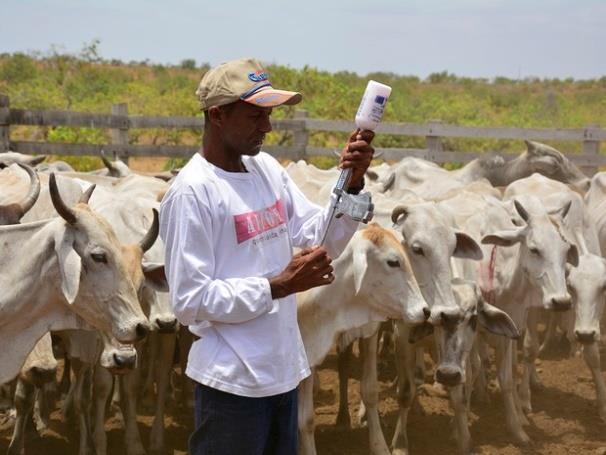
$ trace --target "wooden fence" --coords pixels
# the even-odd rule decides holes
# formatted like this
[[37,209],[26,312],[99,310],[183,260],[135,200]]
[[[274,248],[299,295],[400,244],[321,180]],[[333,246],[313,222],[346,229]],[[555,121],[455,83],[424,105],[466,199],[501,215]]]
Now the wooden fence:
[[[86,155],[99,156],[103,151],[126,160],[131,156],[189,157],[198,150],[199,146],[143,145],[129,143],[129,129],[162,128],[197,129],[202,130],[204,121],[202,117],[175,117],[129,116],[127,104],[114,104],[111,114],[87,113],[67,111],[20,109],[11,109],[9,97],[0,94],[0,153],[9,150],[29,154]],[[480,138],[552,141],[582,141],[582,154],[570,154],[569,158],[590,175],[596,172],[598,167],[606,165],[606,156],[599,154],[600,142],[606,140],[606,130],[592,125],[584,128],[564,129],[472,127],[448,125],[437,121],[424,124],[384,123],[379,126],[377,133],[406,136],[421,136],[426,138],[426,149],[376,148],[377,152],[382,152],[384,159],[397,160],[405,156],[414,156],[440,163],[449,162],[468,162],[477,157],[477,152],[443,151],[442,138]],[[292,146],[265,146],[265,150],[277,156],[294,160],[317,155],[332,156],[333,149],[309,146],[309,136],[311,131],[351,132],[354,127],[353,122],[310,119],[305,111],[296,111],[294,119],[272,120],[273,129],[280,131],[287,131],[293,135]],[[111,129],[110,144],[95,145],[21,141],[13,141],[10,137],[10,125],[61,126]]]

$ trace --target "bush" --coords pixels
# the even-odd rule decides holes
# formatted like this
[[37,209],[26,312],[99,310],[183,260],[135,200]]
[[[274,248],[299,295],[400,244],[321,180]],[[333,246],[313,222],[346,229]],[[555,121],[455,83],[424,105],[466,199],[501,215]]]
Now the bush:
[[195,70],[196,68],[196,63],[195,59],[185,59],[181,61],[180,66],[182,69]]

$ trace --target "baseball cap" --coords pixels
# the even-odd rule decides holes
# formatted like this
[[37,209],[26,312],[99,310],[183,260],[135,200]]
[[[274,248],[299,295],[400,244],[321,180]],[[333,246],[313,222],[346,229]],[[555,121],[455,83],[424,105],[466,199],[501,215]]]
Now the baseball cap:
[[270,83],[267,72],[258,60],[251,58],[244,58],[223,63],[211,69],[202,77],[196,93],[203,111],[211,107],[224,105],[241,100],[262,107],[274,107],[280,105],[293,105],[301,102],[302,94],[295,92],[275,89]]

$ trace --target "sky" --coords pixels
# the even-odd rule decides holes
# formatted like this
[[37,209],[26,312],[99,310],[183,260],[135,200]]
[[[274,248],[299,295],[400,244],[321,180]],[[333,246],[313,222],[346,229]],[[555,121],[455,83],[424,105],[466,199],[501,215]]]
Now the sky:
[[186,58],[213,65],[234,58],[253,56],[265,62],[300,68],[306,65],[331,72],[346,70],[364,75],[370,72],[381,71],[424,78],[431,73],[445,71],[461,76],[491,78],[495,76],[587,79],[606,76],[606,0],[309,0],[303,1],[269,0],[0,0],[3,19],[0,28],[0,52],[48,51],[54,46],[66,52],[78,52],[84,44],[100,39],[99,51],[102,58],[177,64]]

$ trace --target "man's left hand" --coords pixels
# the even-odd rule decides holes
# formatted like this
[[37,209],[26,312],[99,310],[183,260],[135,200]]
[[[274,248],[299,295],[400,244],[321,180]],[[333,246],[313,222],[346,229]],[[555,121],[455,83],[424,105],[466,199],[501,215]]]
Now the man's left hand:
[[374,149],[370,144],[374,136],[374,132],[369,130],[362,130],[357,129],[351,135],[346,145],[341,153],[340,159],[339,168],[343,169],[352,168],[352,175],[349,186],[353,188],[362,186],[365,173],[369,166],[373,157]]

